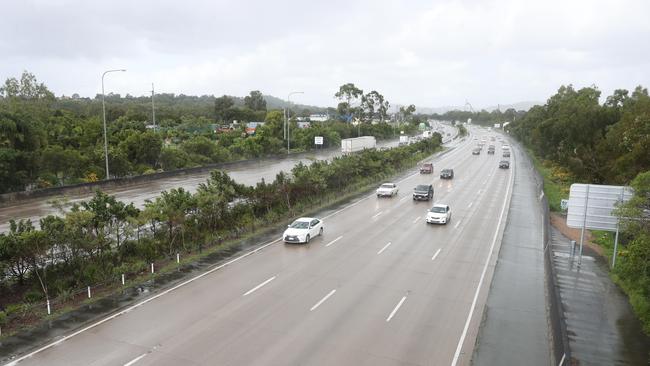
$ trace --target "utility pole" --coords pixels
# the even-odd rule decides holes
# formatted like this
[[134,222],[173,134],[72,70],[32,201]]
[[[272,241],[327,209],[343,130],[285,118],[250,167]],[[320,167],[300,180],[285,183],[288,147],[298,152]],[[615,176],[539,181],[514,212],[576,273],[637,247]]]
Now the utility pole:
[[154,84],[153,82],[152,84],[152,92],[151,90],[152,96],[152,114],[153,126],[154,132],[156,131],[156,127],[155,112],[154,95],[155,97]]

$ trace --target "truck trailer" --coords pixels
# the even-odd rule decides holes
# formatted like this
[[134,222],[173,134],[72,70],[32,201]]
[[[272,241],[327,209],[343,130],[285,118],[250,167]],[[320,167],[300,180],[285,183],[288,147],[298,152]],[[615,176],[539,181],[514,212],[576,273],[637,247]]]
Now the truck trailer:
[[374,149],[376,146],[376,140],[374,136],[364,136],[356,138],[350,138],[341,140],[341,150],[343,154],[348,154],[360,151],[366,149]]

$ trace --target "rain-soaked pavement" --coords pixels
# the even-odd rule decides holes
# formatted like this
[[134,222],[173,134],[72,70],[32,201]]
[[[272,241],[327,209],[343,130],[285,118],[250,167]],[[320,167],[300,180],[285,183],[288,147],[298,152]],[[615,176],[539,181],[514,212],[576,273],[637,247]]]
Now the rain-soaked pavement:
[[643,334],[639,321],[634,314],[626,296],[617,285],[612,282],[608,275],[608,264],[599,256],[585,246],[581,263],[578,267],[577,257],[572,261],[570,255],[570,240],[553,227],[551,233],[554,266],[565,316],[572,361],[570,365],[650,365],[650,337]]
[[[229,257],[255,247],[264,242],[268,242],[280,236],[281,229],[261,236],[256,236],[249,240],[243,241],[226,252],[211,255],[204,258],[198,262],[181,266],[177,271],[159,276],[139,286],[127,289],[91,304],[70,312],[49,322],[45,323],[30,331],[25,331],[0,341],[0,363],[9,362],[18,354],[23,354],[27,351],[34,349],[48,341],[59,339],[69,334],[76,329],[80,329],[87,325],[100,316],[117,312],[131,305],[148,298],[155,293],[159,293],[186,279],[204,272],[209,269],[224,262]],[[343,203],[318,212],[325,217],[339,210],[346,203]],[[418,174],[412,179],[423,179]],[[442,156],[447,152],[438,154]],[[374,201],[368,201],[369,205]]]
[[549,365],[551,361],[550,339],[546,309],[543,230],[542,207],[538,199],[536,184],[531,173],[533,168],[531,163],[523,154],[521,149],[517,148],[515,156],[516,167],[514,185],[507,220],[489,293],[472,361],[472,365]]
[[175,271],[159,275],[138,286],[131,287],[104,298],[91,304],[87,304],[54,319],[48,322],[44,322],[31,330],[19,332],[13,336],[0,340],[0,364],[11,361],[17,354],[21,354],[36,347],[42,343],[66,336],[73,330],[80,328],[101,316],[110,314],[149,297],[153,293],[159,292],[174,285],[184,279],[197,275],[222,262],[233,255],[259,245],[260,241],[271,240],[280,236],[281,230],[270,232],[263,236],[256,236],[242,241],[228,249],[204,257],[196,262],[182,265]]

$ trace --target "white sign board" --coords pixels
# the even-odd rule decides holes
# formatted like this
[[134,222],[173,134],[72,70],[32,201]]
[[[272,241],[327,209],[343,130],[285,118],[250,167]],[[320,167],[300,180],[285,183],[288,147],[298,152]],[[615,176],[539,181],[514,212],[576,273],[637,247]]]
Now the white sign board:
[[567,216],[567,226],[574,228],[582,228],[591,229],[611,231],[617,231],[618,218],[612,214],[618,203],[628,201],[633,195],[633,191],[630,187],[586,184],[571,184]]
[[323,145],[323,137],[321,136],[315,136],[314,139],[314,143],[317,145]]

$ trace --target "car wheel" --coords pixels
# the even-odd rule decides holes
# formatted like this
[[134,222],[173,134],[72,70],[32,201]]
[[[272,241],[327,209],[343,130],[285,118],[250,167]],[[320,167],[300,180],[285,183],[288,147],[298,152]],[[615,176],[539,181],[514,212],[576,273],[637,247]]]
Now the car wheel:
[[324,229],[322,226],[319,231],[319,235],[321,235],[322,236]]
[[310,241],[310,235],[308,234],[305,239],[305,243],[309,243]]

